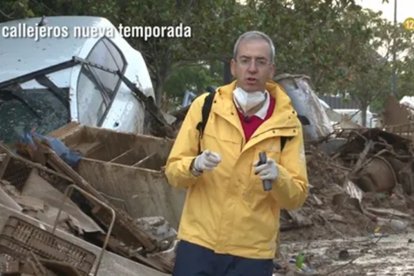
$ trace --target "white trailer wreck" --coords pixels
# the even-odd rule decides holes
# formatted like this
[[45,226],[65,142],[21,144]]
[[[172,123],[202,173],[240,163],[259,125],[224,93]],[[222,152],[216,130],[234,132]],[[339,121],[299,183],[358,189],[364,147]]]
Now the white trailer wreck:
[[[144,125],[145,109],[142,98],[154,98],[153,88],[146,64],[140,52],[131,47],[107,19],[97,17],[77,16],[57,16],[59,17],[35,18],[5,22],[0,24],[0,55],[1,59],[0,78],[0,130],[0,140],[13,141],[16,137],[16,133],[24,129],[36,128],[38,132],[45,134],[70,122],[76,122],[86,125],[111,129],[122,132],[143,133]],[[112,30],[111,36],[105,36],[106,32],[96,32],[92,35],[84,36],[76,31],[79,27],[100,30]],[[141,101],[137,99],[136,90],[140,91]]]

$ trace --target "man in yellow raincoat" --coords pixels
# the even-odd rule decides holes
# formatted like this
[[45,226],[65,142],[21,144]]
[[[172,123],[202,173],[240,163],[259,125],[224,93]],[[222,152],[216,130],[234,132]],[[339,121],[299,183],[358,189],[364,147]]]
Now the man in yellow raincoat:
[[[208,120],[201,138],[196,127],[202,117],[202,108],[206,94],[199,97],[192,104],[178,134],[167,162],[166,175],[171,186],[187,188],[187,193],[178,235],[180,242],[177,249],[176,261],[173,275],[233,275],[272,276],[272,262],[277,246],[280,210],[299,208],[306,200],[308,185],[302,130],[300,122],[288,96],[279,85],[272,81],[275,70],[274,60],[275,52],[273,42],[266,34],[256,31],[250,31],[240,36],[234,46],[234,54],[231,63],[231,71],[236,80],[230,84],[220,87],[216,91]],[[266,162],[258,162],[260,152],[266,152],[267,158]],[[264,190],[263,181],[267,181],[271,186],[271,190]]]

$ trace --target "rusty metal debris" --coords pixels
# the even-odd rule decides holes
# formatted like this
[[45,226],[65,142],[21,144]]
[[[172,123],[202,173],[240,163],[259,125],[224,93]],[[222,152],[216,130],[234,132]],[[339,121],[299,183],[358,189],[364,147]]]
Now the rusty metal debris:
[[357,184],[366,192],[391,192],[399,182],[407,194],[411,194],[411,192],[414,188],[414,182],[412,181],[414,174],[411,168],[413,157],[411,141],[399,135],[377,129],[359,129],[340,133],[341,138],[347,136],[347,143],[337,150],[334,156],[336,158],[340,158],[347,166],[353,168],[349,178]]

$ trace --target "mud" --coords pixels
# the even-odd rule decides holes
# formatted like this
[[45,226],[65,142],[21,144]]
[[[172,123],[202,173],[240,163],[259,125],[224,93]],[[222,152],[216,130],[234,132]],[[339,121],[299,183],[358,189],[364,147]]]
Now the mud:
[[[414,235],[412,218],[414,214],[414,197],[404,193],[400,183],[390,193],[364,192],[360,191],[361,200],[351,197],[347,191],[348,176],[351,169],[340,159],[335,159],[312,147],[307,153],[308,167],[308,174],[310,185],[309,196],[300,211],[303,216],[309,218],[312,225],[281,232],[280,256],[276,260],[281,269],[276,270],[275,275],[314,275],[414,275]],[[305,255],[304,269],[298,269],[293,263],[299,252]]]

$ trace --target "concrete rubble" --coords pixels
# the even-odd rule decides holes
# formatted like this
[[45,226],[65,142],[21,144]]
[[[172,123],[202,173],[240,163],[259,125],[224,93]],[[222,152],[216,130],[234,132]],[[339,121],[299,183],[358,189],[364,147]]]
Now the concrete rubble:
[[[0,230],[0,272],[26,273],[30,275],[86,275],[93,273],[100,275],[168,275],[173,267],[176,233],[186,192],[169,187],[162,170],[174,140],[169,138],[121,133],[74,124],[70,124],[51,133],[49,137],[56,138],[82,157],[77,165],[72,167],[46,143],[37,143],[35,148],[21,147],[14,150],[0,143]],[[368,129],[345,123],[332,127],[329,116],[318,101],[306,76],[283,75],[278,78],[287,91],[303,120],[310,187],[308,199],[300,210],[282,211],[279,255],[275,259],[275,275],[364,275],[411,275],[414,261],[413,246],[414,185],[413,146],[414,131],[395,127],[411,124],[402,107],[392,99],[386,110],[383,122],[393,122],[382,129]],[[10,229],[19,232],[19,227],[40,233],[56,243],[65,245],[69,253],[76,252],[91,261],[87,264],[79,259],[72,260],[63,252],[51,254],[54,249],[45,242],[35,242],[37,238],[8,235]],[[395,116],[397,108],[402,115]],[[180,126],[177,121],[172,125]]]

